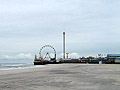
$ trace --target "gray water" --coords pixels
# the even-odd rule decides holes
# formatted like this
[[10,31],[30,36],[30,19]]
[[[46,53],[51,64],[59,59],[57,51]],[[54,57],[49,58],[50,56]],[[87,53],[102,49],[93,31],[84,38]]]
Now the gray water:
[[7,70],[20,69],[32,68],[41,67],[46,67],[42,65],[35,65],[32,63],[0,63],[0,70]]

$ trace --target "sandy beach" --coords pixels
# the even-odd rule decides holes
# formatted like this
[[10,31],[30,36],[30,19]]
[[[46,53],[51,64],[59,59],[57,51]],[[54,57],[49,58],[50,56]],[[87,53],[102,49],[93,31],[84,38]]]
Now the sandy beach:
[[0,90],[120,90],[120,65],[118,64],[110,65],[112,64],[104,64],[100,65],[92,64],[58,64],[54,65],[50,64],[52,65],[45,65],[45,67],[34,68],[26,69],[21,69],[0,71]]

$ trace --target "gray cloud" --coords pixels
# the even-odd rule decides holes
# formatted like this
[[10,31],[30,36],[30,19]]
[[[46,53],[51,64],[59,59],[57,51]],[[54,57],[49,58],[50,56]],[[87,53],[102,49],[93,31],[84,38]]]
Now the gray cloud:
[[120,43],[118,38],[120,38],[119,36],[120,32],[119,28],[120,18],[120,14],[119,10],[120,6],[120,1],[116,0],[62,0],[11,0],[0,0],[0,43],[1,41],[0,48],[0,52],[4,53],[15,52],[36,52],[39,48],[45,44],[52,44],[57,50],[60,54],[62,51],[62,32],[66,30],[66,34],[67,38],[66,37],[67,52],[76,52],[80,54],[84,54],[85,55],[89,53],[91,54],[104,53],[119,53],[120,49],[119,50],[119,45]]

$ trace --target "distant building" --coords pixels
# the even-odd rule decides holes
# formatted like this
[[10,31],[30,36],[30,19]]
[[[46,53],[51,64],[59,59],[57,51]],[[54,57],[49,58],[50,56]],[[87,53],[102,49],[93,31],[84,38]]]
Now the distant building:
[[120,57],[116,57],[115,59],[115,63],[120,63]]
[[113,63],[120,63],[120,54],[107,54],[107,58],[108,62]]

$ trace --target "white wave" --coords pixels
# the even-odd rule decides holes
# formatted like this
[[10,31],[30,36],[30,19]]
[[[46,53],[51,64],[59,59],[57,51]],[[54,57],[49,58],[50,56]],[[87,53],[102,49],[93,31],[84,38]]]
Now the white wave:
[[34,65],[31,63],[27,63],[25,64],[2,64],[2,67],[1,65],[0,70],[8,70],[21,69],[33,68],[42,67],[46,67],[43,65]]

